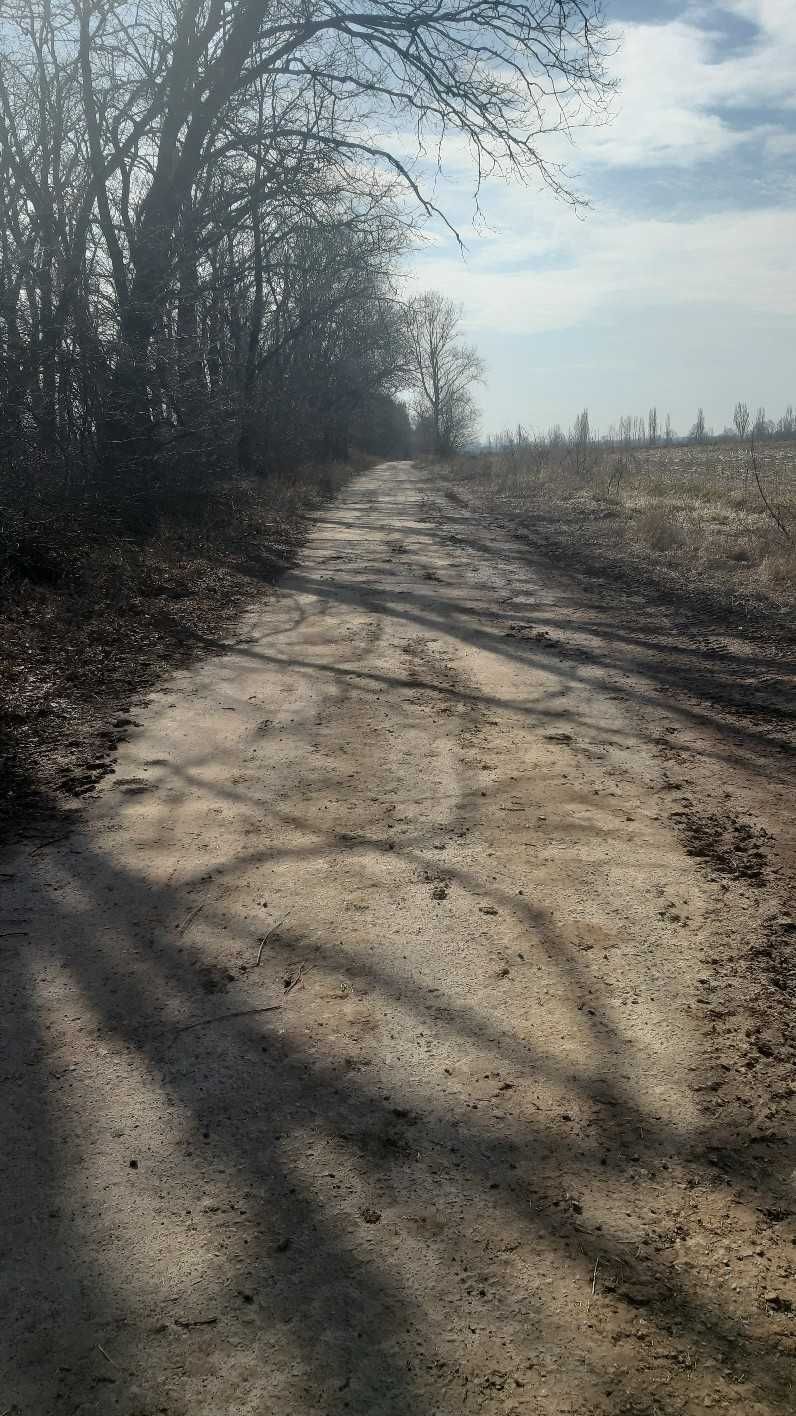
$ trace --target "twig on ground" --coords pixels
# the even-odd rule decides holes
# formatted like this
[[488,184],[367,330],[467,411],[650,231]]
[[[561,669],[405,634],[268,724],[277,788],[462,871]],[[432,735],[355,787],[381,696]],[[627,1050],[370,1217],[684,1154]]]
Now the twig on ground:
[[302,962],[295,978],[286,986],[285,991],[286,996],[303,981],[304,977],[315,967],[311,964],[308,969]]
[[174,1035],[175,1038],[181,1034],[193,1029],[248,1016],[280,1010],[282,1005],[278,1004],[269,1005],[227,1013],[211,1018],[199,1020],[185,1025],[177,1029]]
[[181,857],[174,865],[167,878],[166,883],[166,888],[170,887],[173,881],[175,875],[182,862]]
[[190,911],[176,931],[178,935],[183,935],[192,921],[200,912],[203,909],[206,902],[202,901]]
[[40,841],[30,852],[31,857],[47,847],[68,839],[71,833],[67,832],[60,835]]
[[596,1292],[596,1279],[600,1261],[598,1256],[595,1262],[592,1277],[591,1292],[587,1306],[587,1312],[590,1308],[591,1304]]
[[256,967],[260,966],[264,949],[268,941],[273,935],[289,917],[291,912],[289,912],[273,925],[267,932],[260,941],[256,963]]
[[113,1360],[101,1344],[97,1344],[97,1348],[109,1364],[115,1366],[118,1370],[122,1370],[118,1363]]

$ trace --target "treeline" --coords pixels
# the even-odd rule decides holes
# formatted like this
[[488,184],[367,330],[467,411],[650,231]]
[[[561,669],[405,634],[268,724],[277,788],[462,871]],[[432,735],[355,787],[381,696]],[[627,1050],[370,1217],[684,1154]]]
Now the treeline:
[[465,135],[476,168],[535,175],[565,195],[559,168],[547,164],[534,143],[538,135],[595,111],[605,91],[599,0],[516,5],[512,0],[459,0],[443,9],[433,0],[394,0],[365,12],[328,0],[310,8],[301,0],[34,0],[4,0],[0,20],[0,443],[4,491],[60,484],[73,506],[80,497],[143,525],[157,501],[198,488],[202,478],[294,467],[304,459],[344,457],[354,441],[378,453],[405,451],[409,417],[395,394],[419,385],[406,371],[397,273],[417,216],[436,211],[408,142],[422,159],[426,143],[454,131]]
[[537,442],[552,448],[578,448],[593,444],[612,448],[633,447],[637,448],[688,442],[701,442],[731,439],[760,441],[796,439],[796,413],[790,404],[779,419],[768,418],[765,408],[760,407],[753,416],[747,403],[738,402],[734,408],[733,423],[717,433],[707,427],[703,409],[699,407],[694,423],[685,436],[675,432],[669,413],[662,421],[655,406],[645,415],[630,415],[621,418],[604,433],[592,428],[588,409],[583,409],[567,431],[559,424],[551,425],[545,434],[533,435],[521,424],[490,439],[488,446],[497,449],[509,449]]
[[169,150],[168,111],[157,111],[167,51],[176,42],[138,9],[137,16],[109,6],[91,12],[55,3],[6,10],[0,64],[0,438],[5,484],[57,481],[73,504],[82,494],[109,506],[133,524],[144,521],[167,499],[197,492],[203,478],[293,467],[308,459],[345,458],[353,441],[380,454],[407,452],[409,415],[394,396],[402,372],[396,270],[408,236],[388,186],[360,181],[350,166],[285,135],[289,121],[307,126],[307,111],[275,115],[266,83],[255,81],[237,106],[218,115],[197,175],[173,212],[167,212],[169,191],[153,196],[152,166]]
[[671,416],[667,413],[664,419],[659,418],[657,407],[652,406],[646,416],[630,416],[622,418],[598,439],[614,446],[626,445],[647,446],[677,442],[701,442],[719,439],[733,438],[762,440],[771,439],[789,439],[796,436],[796,415],[791,404],[779,418],[769,418],[764,407],[759,407],[753,415],[747,402],[739,401],[735,406],[732,423],[718,433],[708,427],[703,408],[699,406],[693,423],[684,435],[678,434],[672,424]]

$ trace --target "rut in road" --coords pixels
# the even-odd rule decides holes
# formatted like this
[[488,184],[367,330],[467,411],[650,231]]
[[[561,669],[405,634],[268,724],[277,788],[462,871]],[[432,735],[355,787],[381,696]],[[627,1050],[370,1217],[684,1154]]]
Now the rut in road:
[[659,716],[646,723],[643,693],[606,676],[578,634],[577,609],[502,536],[447,500],[432,471],[389,463],[355,481],[318,523],[299,567],[249,616],[228,652],[174,678],[141,709],[108,781],[67,839],[35,854],[21,847],[4,880],[9,936],[4,942],[4,1376],[0,1404],[20,1413],[387,1414],[682,1412],[711,1406],[747,1413],[791,1410],[786,1278],[772,1268],[781,1307],[761,1298],[761,1255],[738,1259],[739,1245],[760,1245],[755,1205],[704,1157],[712,1129],[701,1107],[703,956],[727,928],[726,889],[685,848],[663,795]]

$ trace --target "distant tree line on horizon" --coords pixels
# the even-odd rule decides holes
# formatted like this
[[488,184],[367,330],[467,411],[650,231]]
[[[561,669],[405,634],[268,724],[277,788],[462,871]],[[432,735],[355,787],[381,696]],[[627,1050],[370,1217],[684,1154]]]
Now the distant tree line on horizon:
[[575,450],[596,444],[608,447],[652,447],[665,445],[733,440],[744,441],[787,440],[796,438],[796,412],[791,404],[778,419],[769,418],[764,407],[759,407],[753,416],[747,402],[739,401],[735,406],[732,425],[727,425],[719,434],[707,428],[703,407],[698,408],[695,420],[687,435],[680,435],[674,429],[668,412],[661,426],[657,407],[651,407],[647,415],[622,417],[604,433],[592,429],[588,409],[584,409],[566,432],[558,423],[536,438],[521,424],[488,440],[489,446],[521,445],[525,442],[540,441],[551,447],[568,447]]

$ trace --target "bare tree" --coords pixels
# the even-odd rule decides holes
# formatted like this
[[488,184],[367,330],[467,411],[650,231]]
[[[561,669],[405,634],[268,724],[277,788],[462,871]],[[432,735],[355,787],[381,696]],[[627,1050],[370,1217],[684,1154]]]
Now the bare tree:
[[463,447],[472,436],[477,416],[472,397],[472,385],[483,381],[484,371],[482,362],[475,348],[463,341],[461,331],[462,310],[455,303],[438,292],[427,291],[409,302],[406,314],[407,348],[407,379],[416,396],[419,420],[426,420],[430,429],[432,449],[436,455],[446,455]]
[[664,440],[667,444],[671,444],[674,438],[674,433],[671,419],[671,415],[667,413],[665,422],[664,435]]
[[691,431],[691,435],[692,439],[698,442],[706,441],[706,427],[704,411],[701,406],[698,410],[696,419]]
[[768,421],[765,408],[761,406],[756,413],[753,426],[753,434],[756,440],[764,439],[770,435],[771,427]]
[[750,424],[750,411],[746,402],[742,401],[738,401],[735,406],[733,418],[734,425],[739,439],[743,440],[746,436],[748,432]]
[[587,446],[591,439],[590,422],[588,409],[583,409],[576,419],[573,428],[573,439],[579,446]]
[[590,453],[592,441],[588,409],[583,409],[576,419],[570,435],[570,442],[572,450],[576,475],[581,476],[587,471],[590,463]]
[[648,418],[648,441],[650,446],[656,446],[658,439],[658,414],[656,406],[649,409]]
[[122,341],[114,368],[109,447],[137,441],[149,424],[147,379],[148,359],[163,299],[172,277],[176,237],[195,190],[203,187],[232,130],[238,128],[237,148],[250,151],[246,130],[264,84],[273,140],[265,160],[269,168],[286,143],[311,158],[321,150],[352,170],[369,162],[375,171],[392,171],[426,211],[437,210],[432,196],[422,190],[400,146],[391,145],[395,110],[407,109],[420,143],[440,140],[447,131],[465,134],[478,171],[513,170],[519,177],[537,176],[562,195],[571,196],[558,167],[544,159],[538,144],[540,134],[594,112],[607,87],[602,67],[602,32],[598,0],[516,3],[512,0],[461,0],[447,10],[434,0],[402,0],[364,12],[327,0],[308,11],[304,0],[283,3],[243,0],[232,8],[186,0],[180,7],[137,11],[74,0],[80,6],[77,41],[93,191],[119,309]]

